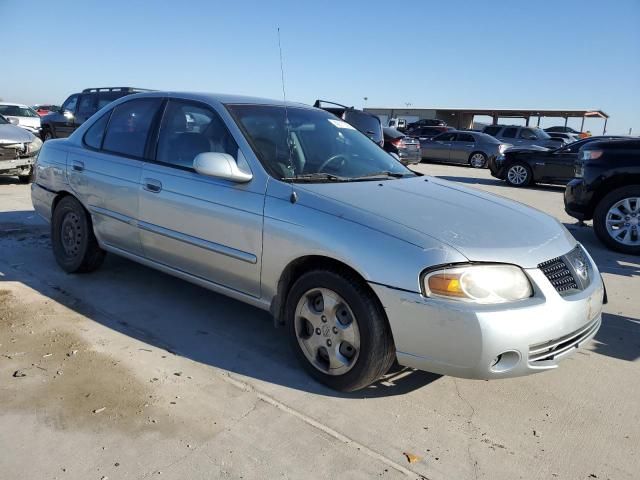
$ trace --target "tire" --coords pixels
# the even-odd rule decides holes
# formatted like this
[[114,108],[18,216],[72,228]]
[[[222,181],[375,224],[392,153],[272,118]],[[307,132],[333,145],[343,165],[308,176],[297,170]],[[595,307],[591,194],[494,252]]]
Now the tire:
[[[333,389],[346,392],[362,389],[379,379],[390,369],[396,357],[391,331],[384,311],[377,298],[361,280],[352,274],[331,270],[315,270],[304,274],[293,284],[287,296],[285,307],[285,319],[291,345],[298,359],[309,374],[317,380]],[[333,357],[334,367],[329,361],[330,351]]]
[[594,214],[593,223],[595,232],[600,241],[610,249],[627,254],[640,255],[640,201],[640,185],[633,185],[619,188],[609,193],[597,204]]
[[508,184],[515,187],[521,187],[529,185],[532,183],[532,177],[533,177],[531,169],[527,164],[520,162],[516,162],[509,166],[505,174],[505,179]]
[[100,267],[104,259],[106,252],[100,248],[94,234],[90,217],[78,200],[71,196],[66,196],[60,200],[53,213],[51,225],[51,234],[53,250],[56,261],[62,269],[69,273],[83,273],[93,271]]
[[42,141],[44,142],[48,140],[53,139],[55,138],[50,128],[47,127],[43,129],[42,136]]
[[468,161],[470,166],[474,168],[485,168],[487,164],[487,157],[484,153],[480,152],[473,152],[469,157]]

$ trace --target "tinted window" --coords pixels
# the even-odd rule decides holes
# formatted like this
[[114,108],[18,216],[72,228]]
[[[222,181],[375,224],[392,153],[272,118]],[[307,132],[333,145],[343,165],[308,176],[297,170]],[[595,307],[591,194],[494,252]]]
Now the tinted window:
[[438,135],[433,138],[434,141],[451,141],[455,138],[456,134],[454,133],[443,133],[439,135]]
[[100,92],[98,99],[98,103],[97,108],[98,110],[104,107],[113,101],[123,96],[121,92]]
[[486,126],[483,132],[486,134],[493,136],[494,136],[500,131],[501,127],[497,126]]
[[382,140],[381,131],[381,125],[379,119],[372,115],[352,110],[347,110],[344,115],[344,120],[369,137],[376,142],[380,142]]
[[222,121],[217,114],[206,108],[186,102],[172,100],[168,104],[164,114],[159,137],[156,161],[192,168],[194,159],[199,153],[208,152],[215,152],[226,153],[237,159],[238,146]]
[[502,134],[502,137],[507,138],[515,138],[517,133],[517,128],[509,127],[511,128],[505,128]]
[[97,106],[96,104],[97,96],[93,95],[82,95],[79,102],[78,107],[78,116],[83,116],[88,117],[92,115],[97,111]]
[[524,128],[522,129],[521,129],[519,137],[525,139],[529,140],[533,140],[537,139],[537,135],[535,133],[532,129]]
[[73,112],[75,112],[76,107],[78,99],[78,95],[72,95],[67,99],[63,105],[63,110],[67,110]]
[[88,129],[84,136],[84,140],[85,144],[92,148],[99,149],[102,147],[102,141],[104,137],[105,128],[106,128],[111,112],[107,112]]
[[464,133],[458,133],[457,136],[456,140],[461,142],[474,143],[475,139],[472,135]]
[[27,117],[37,117],[38,115],[32,110],[30,108],[13,105],[0,105],[0,114],[8,116]]
[[115,108],[111,116],[107,132],[104,140],[103,149],[112,152],[137,157],[143,157],[148,134],[154,117],[162,101],[160,98],[143,98],[130,101],[122,104]]

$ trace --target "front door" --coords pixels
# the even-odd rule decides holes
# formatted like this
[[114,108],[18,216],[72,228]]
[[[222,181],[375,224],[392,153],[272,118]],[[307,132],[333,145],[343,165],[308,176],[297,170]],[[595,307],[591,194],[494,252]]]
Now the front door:
[[469,163],[469,159],[475,148],[475,139],[470,133],[457,133],[450,150],[449,161],[453,163],[465,164]]
[[149,259],[206,280],[256,297],[260,296],[260,261],[262,249],[262,228],[265,184],[255,180],[242,184],[200,175],[193,168],[193,160],[197,154],[209,151],[228,153],[241,162],[243,158],[234,139],[217,113],[204,104],[172,99],[167,104],[158,136],[155,162],[144,163],[140,188],[140,234],[145,255]]
[[56,138],[66,138],[75,130],[74,123],[79,98],[79,94],[73,94],[63,104],[60,112],[55,113],[52,119],[53,126]]
[[573,178],[575,174],[575,164],[578,156],[574,153],[570,153],[563,148],[555,151],[545,157],[545,169],[544,176],[547,178],[557,180],[563,182],[567,182]]
[[423,152],[423,157],[429,158],[427,159],[448,162],[449,160],[451,147],[456,134],[454,133],[444,133],[436,136],[425,143],[428,153],[426,156]]

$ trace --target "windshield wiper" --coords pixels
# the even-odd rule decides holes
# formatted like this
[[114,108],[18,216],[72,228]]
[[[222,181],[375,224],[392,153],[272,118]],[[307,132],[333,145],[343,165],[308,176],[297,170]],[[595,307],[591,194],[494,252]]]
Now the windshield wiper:
[[374,180],[388,178],[403,178],[406,176],[413,176],[409,173],[405,173],[385,171],[379,171],[381,172],[376,172],[360,176],[350,178],[350,181],[370,180]]
[[344,177],[322,172],[314,172],[316,173],[301,174],[290,177],[284,177],[281,179],[285,181],[300,182],[315,182],[319,181],[332,182],[337,182],[348,181],[349,179]]

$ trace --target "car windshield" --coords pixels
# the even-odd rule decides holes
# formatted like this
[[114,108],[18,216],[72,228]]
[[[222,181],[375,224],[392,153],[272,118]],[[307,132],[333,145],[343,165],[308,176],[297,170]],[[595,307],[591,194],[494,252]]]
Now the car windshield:
[[536,128],[532,130],[534,130],[536,135],[538,138],[539,139],[551,139],[552,137],[546,132],[540,128]]
[[24,107],[13,105],[0,105],[0,114],[7,116],[28,117],[37,117],[38,115],[28,107]]
[[368,179],[389,178],[416,175],[363,134],[347,123],[324,111],[305,108],[263,105],[243,105],[227,105],[228,109],[237,121],[259,159],[272,176],[281,179],[308,181],[347,181],[364,178]]
[[0,124],[6,124],[11,123],[7,121],[9,120],[6,120],[1,114],[0,117]]

